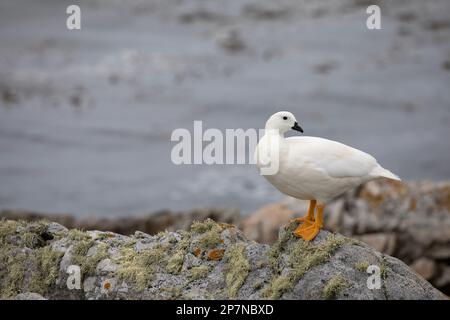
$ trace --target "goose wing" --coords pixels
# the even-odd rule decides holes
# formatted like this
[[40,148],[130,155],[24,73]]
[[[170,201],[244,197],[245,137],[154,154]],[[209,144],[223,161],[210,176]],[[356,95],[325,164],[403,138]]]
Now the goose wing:
[[326,139],[315,137],[290,137],[285,140],[289,143],[289,157],[293,157],[293,160],[298,157],[298,160],[305,161],[312,165],[317,169],[325,172],[330,176],[334,178],[359,177],[369,176],[374,168],[379,166],[375,158],[369,154],[341,143]]

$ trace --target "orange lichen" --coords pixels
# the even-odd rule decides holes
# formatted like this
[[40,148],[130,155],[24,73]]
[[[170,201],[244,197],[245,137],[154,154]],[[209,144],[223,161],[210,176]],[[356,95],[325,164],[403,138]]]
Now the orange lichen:
[[208,259],[211,260],[217,261],[222,259],[225,251],[224,249],[212,249],[208,254]]
[[226,229],[235,228],[235,225],[223,222],[218,222],[219,226],[223,228],[221,229]]
[[194,255],[197,257],[199,257],[201,253],[202,252],[200,248],[196,248],[194,251]]
[[111,286],[112,285],[108,282],[105,282],[103,286],[105,288],[103,289],[109,290]]

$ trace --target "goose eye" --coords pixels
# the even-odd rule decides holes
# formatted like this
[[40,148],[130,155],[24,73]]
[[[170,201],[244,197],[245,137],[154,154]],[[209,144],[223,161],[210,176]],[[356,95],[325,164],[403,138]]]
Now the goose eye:
[[287,120],[288,118],[289,117],[285,116],[284,115],[283,120]]

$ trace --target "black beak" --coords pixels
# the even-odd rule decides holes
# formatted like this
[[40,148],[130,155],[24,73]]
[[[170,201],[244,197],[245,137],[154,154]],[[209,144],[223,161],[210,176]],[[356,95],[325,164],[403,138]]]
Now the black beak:
[[294,127],[293,125],[292,129],[303,133],[303,129],[299,126],[297,122],[295,122]]

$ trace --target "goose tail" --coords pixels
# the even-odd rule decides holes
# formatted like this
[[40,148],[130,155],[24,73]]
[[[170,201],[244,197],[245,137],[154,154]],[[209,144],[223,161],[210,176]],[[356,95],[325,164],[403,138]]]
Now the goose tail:
[[373,176],[378,177],[383,177],[398,181],[401,181],[401,178],[395,174],[388,170],[380,166],[377,166],[372,172]]

